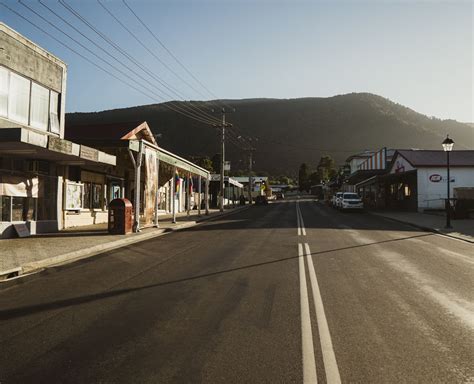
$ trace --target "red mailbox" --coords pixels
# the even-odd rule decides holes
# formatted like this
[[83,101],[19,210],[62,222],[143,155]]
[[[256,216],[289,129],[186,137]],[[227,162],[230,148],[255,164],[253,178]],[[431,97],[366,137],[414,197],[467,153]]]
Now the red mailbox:
[[132,218],[133,214],[133,208],[131,203],[128,199],[122,198],[113,200],[109,203],[108,218],[108,229],[109,233],[114,234],[125,234],[132,233],[132,228],[133,222]]

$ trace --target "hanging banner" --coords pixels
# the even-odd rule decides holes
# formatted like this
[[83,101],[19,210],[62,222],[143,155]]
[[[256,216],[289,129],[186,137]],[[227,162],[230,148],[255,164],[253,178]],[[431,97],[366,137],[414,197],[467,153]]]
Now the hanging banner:
[[158,184],[158,180],[157,159],[156,150],[145,146],[145,170],[146,174],[145,179],[145,199],[144,203],[145,211],[145,220],[146,224],[150,224],[153,222],[155,207],[155,203],[156,195]]

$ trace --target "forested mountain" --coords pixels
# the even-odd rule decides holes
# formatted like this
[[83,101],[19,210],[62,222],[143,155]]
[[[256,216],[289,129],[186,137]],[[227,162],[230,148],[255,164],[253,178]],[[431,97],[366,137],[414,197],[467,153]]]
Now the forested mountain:
[[[256,148],[254,170],[275,175],[283,174],[296,175],[299,166],[303,161],[315,167],[321,156],[329,154],[341,165],[350,154],[366,149],[378,149],[382,147],[399,148],[441,149],[441,144],[447,133],[455,140],[457,149],[474,149],[474,127],[451,120],[442,120],[424,115],[377,95],[365,93],[354,93],[325,98],[223,100],[235,108],[235,112],[227,113],[227,121],[234,125],[230,133],[232,137],[226,148],[227,158],[231,160],[233,170],[247,169],[246,153],[236,145],[236,136],[241,135],[254,138],[252,144]],[[71,125],[86,124],[94,122],[109,123],[129,121],[146,121],[157,136],[159,145],[184,157],[197,156],[212,156],[219,152],[219,135],[217,129],[195,121],[168,109],[165,103],[98,112],[68,114],[66,123]],[[192,104],[208,111],[216,108],[216,102],[192,102]],[[175,105],[191,104],[189,102],[176,102]],[[220,119],[220,113],[213,113]]]

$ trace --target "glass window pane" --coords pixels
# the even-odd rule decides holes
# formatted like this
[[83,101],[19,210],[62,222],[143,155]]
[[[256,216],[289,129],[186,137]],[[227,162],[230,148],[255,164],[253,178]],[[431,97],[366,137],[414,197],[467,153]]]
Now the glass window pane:
[[7,117],[8,97],[8,90],[9,86],[8,82],[9,78],[9,74],[8,70],[2,67],[0,67],[0,116]]
[[31,92],[31,100],[30,121],[30,125],[33,127],[44,130],[47,130],[48,124],[49,100],[49,90],[35,83],[32,83]]
[[30,221],[34,219],[35,199],[30,197],[12,197],[12,221]]
[[54,133],[60,133],[59,114],[59,94],[51,90],[50,95],[50,131]]
[[96,183],[92,184],[93,188],[93,192],[92,197],[93,197],[92,204],[92,208],[95,209],[102,209],[102,200],[103,192],[102,194],[103,186],[100,184],[94,184]]
[[84,182],[84,196],[83,207],[86,209],[90,209],[91,207],[91,183]]
[[10,215],[11,205],[11,197],[9,196],[0,196],[0,220],[3,221],[7,221],[7,222],[11,221]]
[[13,120],[26,125],[28,124],[29,107],[30,85],[30,81],[17,75],[13,73],[10,73],[10,86],[8,98],[8,117]]

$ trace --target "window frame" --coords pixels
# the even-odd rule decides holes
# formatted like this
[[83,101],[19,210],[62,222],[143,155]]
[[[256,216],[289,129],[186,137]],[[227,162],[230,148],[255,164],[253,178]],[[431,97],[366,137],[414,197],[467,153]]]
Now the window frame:
[[[8,119],[12,121],[32,128],[36,130],[53,134],[59,136],[61,132],[61,104],[62,94],[37,82],[30,78],[14,71],[4,65],[0,65],[0,70],[5,71],[7,76],[6,109],[6,114],[0,113],[0,117]],[[12,109],[10,104],[12,103],[11,83],[15,78],[27,81],[29,85],[28,90],[28,102],[26,114],[27,118],[23,120],[18,119],[18,115],[13,117],[11,114]],[[48,104],[47,121],[46,126],[41,127],[37,125],[32,124],[32,119],[31,117],[32,109],[33,84],[48,91]],[[53,99],[57,100],[56,109],[51,104]]]

